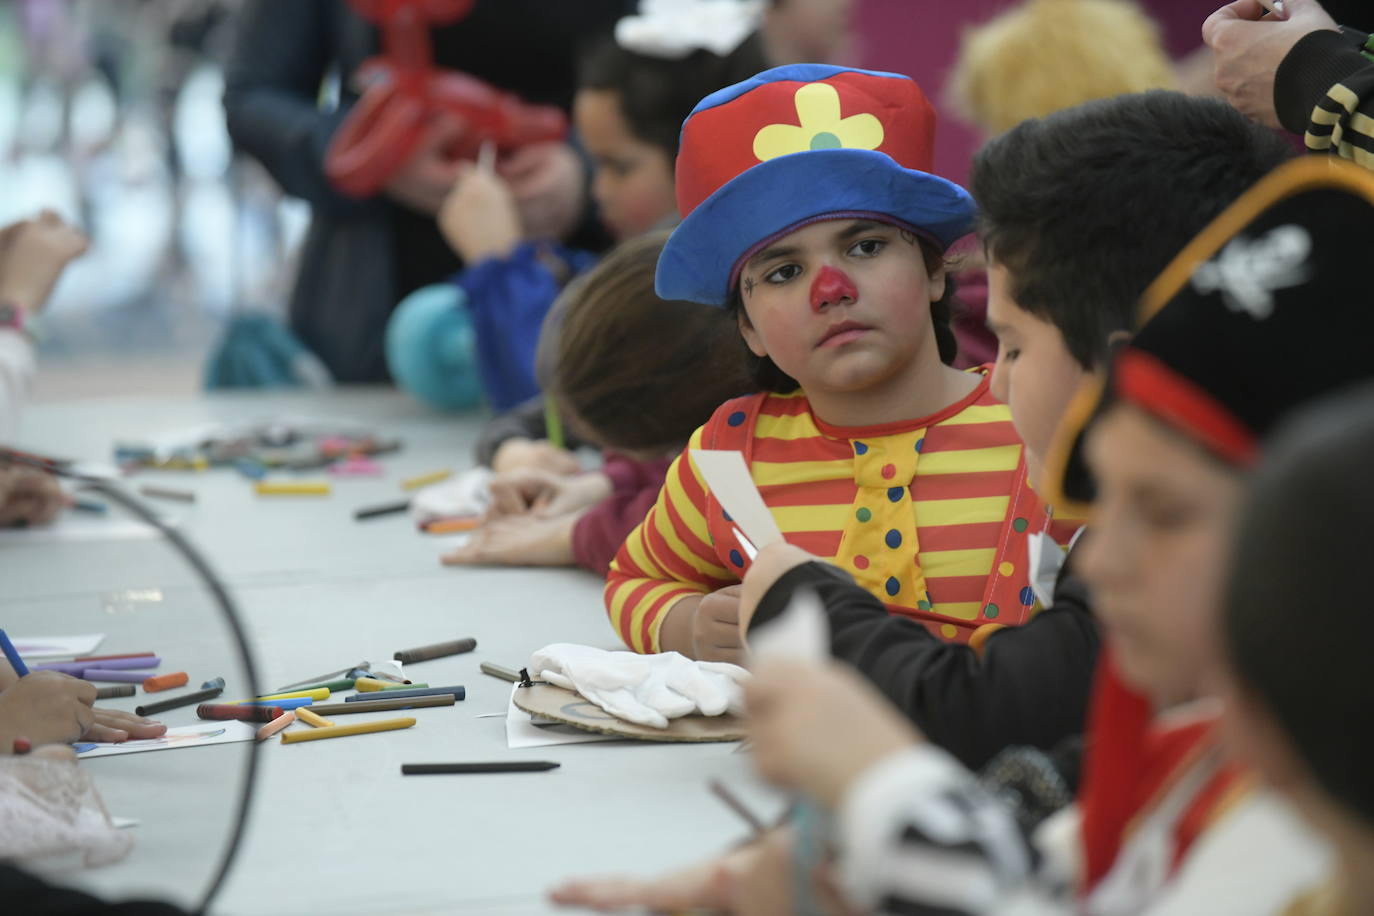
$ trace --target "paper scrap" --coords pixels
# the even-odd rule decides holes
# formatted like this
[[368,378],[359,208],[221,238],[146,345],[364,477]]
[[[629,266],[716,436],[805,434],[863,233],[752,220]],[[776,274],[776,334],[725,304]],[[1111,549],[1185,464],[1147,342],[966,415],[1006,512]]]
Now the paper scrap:
[[809,588],[802,588],[795,593],[784,610],[777,617],[758,626],[749,636],[750,653],[755,661],[784,661],[819,663],[830,657],[830,636],[828,619],[822,602],[817,592]]
[[214,745],[255,740],[256,724],[232,720],[220,722],[206,722],[194,725],[169,728],[166,734],[158,738],[131,740],[120,743],[95,743],[85,748],[78,746],[78,755],[81,759],[144,752]]
[[521,689],[517,685],[512,690],[506,715],[506,732],[508,745],[510,749],[616,740],[619,736],[590,732],[568,725],[536,725],[531,714],[518,708],[514,703],[515,690]]
[[105,634],[101,633],[62,636],[26,636],[12,639],[18,653],[27,659],[55,658],[70,656],[76,657],[88,655],[94,651],[104,639]]
[[755,548],[762,549],[783,540],[781,532],[756,487],[741,453],[734,451],[693,449],[689,451],[691,459],[706,481],[712,493],[742,532]]

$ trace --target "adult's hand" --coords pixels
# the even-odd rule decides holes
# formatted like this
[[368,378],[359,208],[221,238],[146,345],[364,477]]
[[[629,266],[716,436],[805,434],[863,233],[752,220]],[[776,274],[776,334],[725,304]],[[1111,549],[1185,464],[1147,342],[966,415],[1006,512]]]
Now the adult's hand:
[[1285,18],[1275,18],[1256,0],[1235,0],[1213,13],[1203,24],[1202,35],[1205,42],[1215,53],[1216,86],[1229,102],[1253,120],[1271,127],[1280,127],[1274,101],[1275,74],[1282,60],[1303,36],[1321,29],[1336,29],[1337,25],[1316,0],[1285,0]]
[[563,240],[576,228],[586,203],[586,173],[582,160],[566,142],[546,142],[528,145],[517,150],[497,163],[496,171],[509,185],[518,210],[525,238]]
[[439,212],[446,198],[453,189],[464,163],[450,156],[449,149],[462,130],[458,122],[448,115],[437,115],[428,125],[425,133],[411,156],[384,186],[385,193],[399,203],[424,215],[433,216]]

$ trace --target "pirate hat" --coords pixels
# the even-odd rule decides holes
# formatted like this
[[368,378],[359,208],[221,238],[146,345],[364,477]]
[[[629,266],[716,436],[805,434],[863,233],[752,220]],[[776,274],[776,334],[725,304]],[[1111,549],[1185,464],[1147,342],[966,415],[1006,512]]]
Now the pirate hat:
[[974,206],[966,190],[929,172],[933,154],[935,111],[914,81],[903,75],[813,64],[774,68],[702,99],[683,124],[676,168],[677,200],[683,220],[667,242],[656,273],[658,296],[724,306],[737,281],[739,267],[760,248],[808,223],[824,219],[864,217],[901,225],[934,242],[941,251],[971,229]]
[[1143,295],[1137,334],[1115,354],[1106,380],[1084,385],[1060,427],[1046,465],[1052,501],[1058,508],[1081,508],[1093,497],[1093,483],[1082,456],[1084,434],[1093,419],[1118,400],[1130,403],[1193,440],[1227,463],[1244,468],[1256,460],[1262,439],[1292,408],[1374,375],[1368,350],[1374,343],[1374,314],[1362,265],[1374,235],[1374,173],[1344,161],[1309,156],[1286,164],[1267,176],[1219,216],[1175,258]]

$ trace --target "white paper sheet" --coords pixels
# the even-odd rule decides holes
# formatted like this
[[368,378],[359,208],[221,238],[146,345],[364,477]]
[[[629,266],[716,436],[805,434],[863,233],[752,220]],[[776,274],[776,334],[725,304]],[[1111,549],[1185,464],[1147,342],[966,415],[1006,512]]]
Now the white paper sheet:
[[[12,529],[0,529],[0,545],[25,544],[37,544],[59,542],[103,540],[134,540],[160,537],[158,530],[140,520],[122,516],[113,509],[107,514],[91,514],[73,511],[64,511],[49,525]],[[163,521],[174,527],[180,523],[180,519],[163,516]]]
[[62,636],[33,636],[11,637],[16,649],[21,656],[27,659],[35,659],[86,656],[93,652],[104,639],[105,634],[100,633]]
[[86,750],[77,750],[80,759],[144,752],[214,745],[254,740],[258,724],[232,720],[228,721],[208,721],[193,725],[169,728],[164,736],[154,739],[132,740],[120,743],[98,743]]
[[713,494],[741,531],[754,547],[761,549],[783,540],[781,532],[756,487],[740,452],[733,451],[692,449],[690,453],[691,459],[703,476]]
[[617,736],[590,732],[567,725],[535,726],[530,714],[518,708],[514,702],[516,686],[512,691],[506,716],[506,732],[509,749],[617,740]]

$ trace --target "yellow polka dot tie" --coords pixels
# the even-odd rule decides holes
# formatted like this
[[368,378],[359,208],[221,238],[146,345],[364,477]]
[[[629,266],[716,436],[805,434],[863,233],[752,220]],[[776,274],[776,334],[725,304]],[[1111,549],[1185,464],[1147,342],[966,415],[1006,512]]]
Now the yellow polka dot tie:
[[929,611],[931,606],[923,573],[919,565],[919,543],[911,490],[925,434],[923,429],[914,432],[851,441],[854,454],[854,479],[858,488],[849,518],[844,529],[836,561],[853,572],[861,585],[891,603]]

